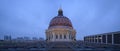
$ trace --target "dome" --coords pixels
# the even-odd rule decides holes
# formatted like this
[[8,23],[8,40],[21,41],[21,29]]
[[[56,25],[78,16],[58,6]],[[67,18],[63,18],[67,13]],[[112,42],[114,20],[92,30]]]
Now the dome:
[[72,27],[72,23],[71,22],[67,17],[63,16],[63,12],[62,9],[59,9],[58,14],[58,16],[54,17],[51,21],[49,27],[49,28],[55,26],[63,26]]
[[59,9],[58,11],[58,15],[51,19],[49,26],[45,33],[46,33],[46,41],[51,42],[64,41],[70,42],[71,41],[75,41],[76,37],[75,34],[76,36],[76,32],[72,25],[71,21],[69,20],[70,19],[65,16],[63,16],[63,13],[62,9]]

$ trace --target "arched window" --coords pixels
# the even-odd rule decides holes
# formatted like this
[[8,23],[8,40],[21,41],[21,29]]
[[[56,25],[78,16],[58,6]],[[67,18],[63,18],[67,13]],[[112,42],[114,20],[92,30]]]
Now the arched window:
[[64,35],[64,39],[66,39],[66,35]]
[[56,35],[56,39],[58,39],[58,35]]
[[62,35],[60,33],[60,39],[62,39]]

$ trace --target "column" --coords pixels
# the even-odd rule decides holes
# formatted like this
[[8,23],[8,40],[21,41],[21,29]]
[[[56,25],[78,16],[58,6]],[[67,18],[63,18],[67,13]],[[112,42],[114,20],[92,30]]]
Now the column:
[[99,36],[97,36],[97,43],[99,43]]
[[69,35],[68,33],[66,39],[69,40]]
[[52,31],[53,37],[53,41],[55,41],[55,35]]
[[96,37],[94,35],[94,44],[96,40],[95,41]]
[[48,36],[47,35],[48,38],[48,42],[49,40],[49,34],[47,34]]
[[58,35],[58,41],[60,38],[60,34],[56,34]]
[[62,38],[64,41],[64,34],[62,34]]
[[112,32],[112,44],[114,44],[114,34]]
[[101,43],[103,43],[102,36],[104,35],[101,35]]
[[106,36],[106,45],[108,43],[107,40],[107,33]]
[[89,38],[89,42],[91,42],[90,36]]

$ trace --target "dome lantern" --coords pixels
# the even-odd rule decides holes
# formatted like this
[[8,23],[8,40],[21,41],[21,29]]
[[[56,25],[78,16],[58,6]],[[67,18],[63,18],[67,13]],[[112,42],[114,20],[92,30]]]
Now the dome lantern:
[[58,10],[58,16],[63,16],[63,12],[61,8]]

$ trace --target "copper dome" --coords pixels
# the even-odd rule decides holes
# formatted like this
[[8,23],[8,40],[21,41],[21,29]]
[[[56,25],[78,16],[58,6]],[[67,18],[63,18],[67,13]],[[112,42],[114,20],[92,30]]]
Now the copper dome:
[[49,27],[49,28],[55,26],[65,26],[72,27],[72,23],[71,22],[67,17],[63,16],[63,12],[62,9],[59,9],[58,14],[58,16],[54,17],[51,21]]

